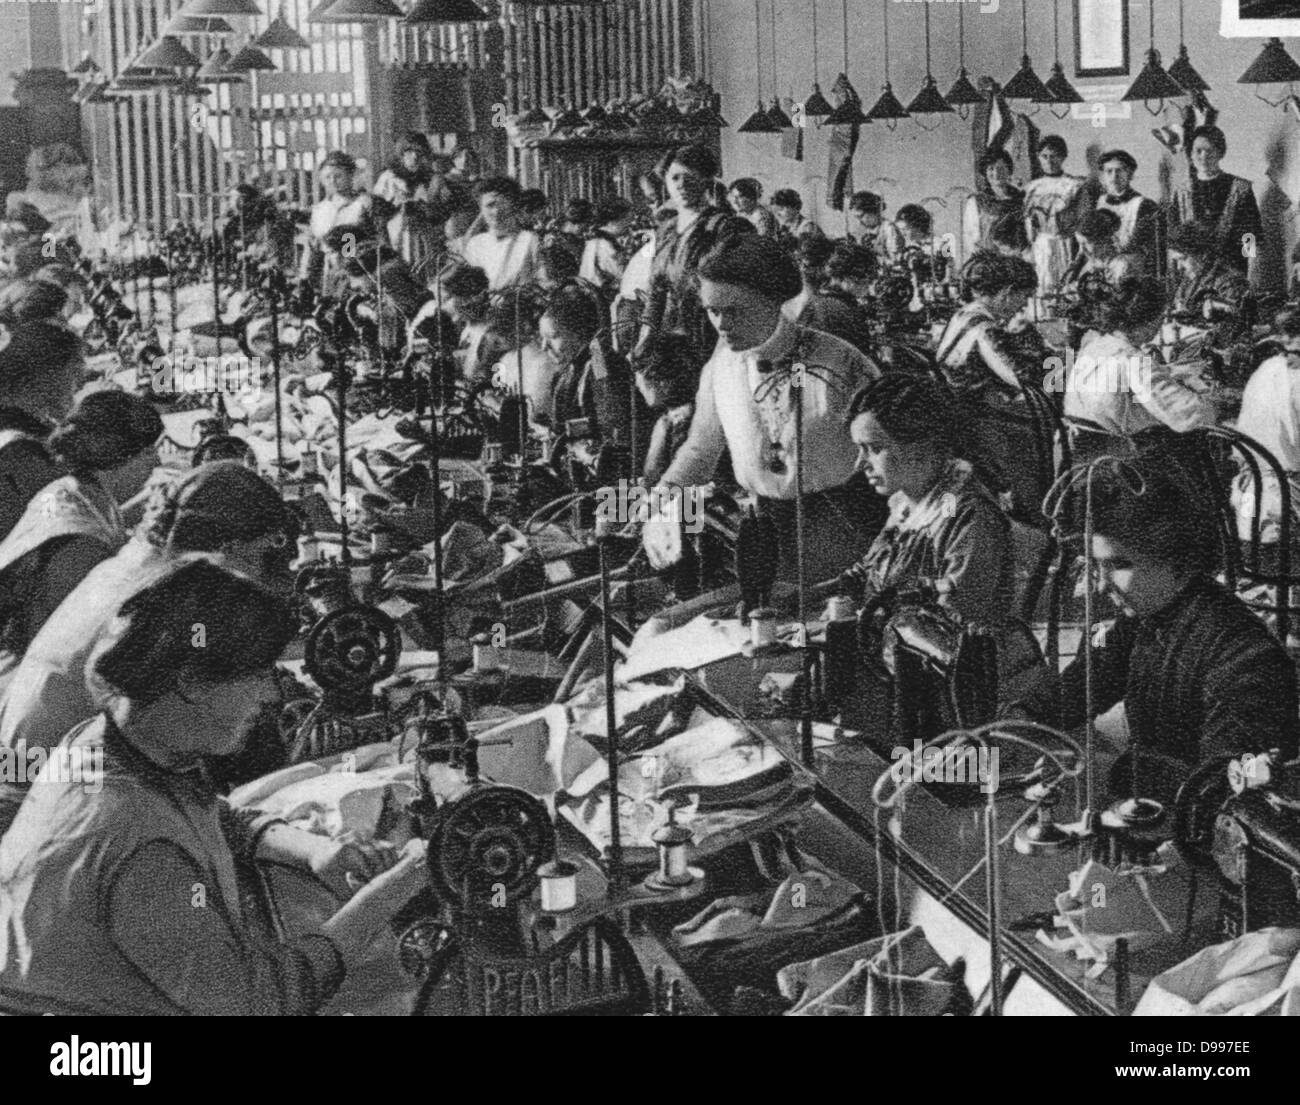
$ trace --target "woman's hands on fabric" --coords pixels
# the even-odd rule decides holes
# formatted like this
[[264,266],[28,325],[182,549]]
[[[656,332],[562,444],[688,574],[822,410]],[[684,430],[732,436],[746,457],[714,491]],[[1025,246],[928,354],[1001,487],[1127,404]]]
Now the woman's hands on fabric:
[[309,864],[310,870],[342,899],[349,899],[361,887],[391,868],[398,862],[399,852],[394,846],[384,841],[361,841],[345,837],[316,852],[311,858]]

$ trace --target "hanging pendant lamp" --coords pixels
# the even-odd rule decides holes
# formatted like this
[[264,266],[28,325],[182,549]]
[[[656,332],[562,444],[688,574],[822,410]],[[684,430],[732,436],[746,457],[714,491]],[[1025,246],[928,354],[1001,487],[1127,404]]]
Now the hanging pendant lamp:
[[181,12],[172,17],[163,28],[163,34],[178,35],[194,35],[198,34],[215,35],[224,35],[233,33],[233,28],[227,20],[218,16],[197,16]]
[[1168,67],[1168,73],[1186,92],[1208,91],[1212,89],[1191,64],[1185,40],[1184,13],[1184,0],[1179,0],[1179,26],[1180,40],[1178,58]]
[[223,47],[218,47],[207,59],[196,75],[198,81],[203,84],[235,83],[243,79],[242,74],[228,72],[227,67],[231,59],[230,53]]
[[390,0],[335,0],[323,10],[317,9],[308,16],[307,22],[332,23],[349,23],[378,22],[390,19],[402,19],[405,13]]
[[909,113],[893,93],[890,81],[890,58],[888,10],[891,0],[884,0],[884,63],[885,81],[881,95],[871,110],[866,113],[866,118],[870,121],[884,121],[890,130],[896,129],[898,119],[909,117]]
[[200,17],[225,16],[260,16],[264,14],[253,0],[190,0],[181,10],[180,15]]
[[[1270,38],[1258,57],[1236,83],[1261,85],[1266,84],[1289,84],[1300,79],[1300,67],[1286,50],[1279,38]],[[1279,106],[1287,100],[1286,96],[1275,102],[1255,91],[1255,97],[1274,107]]]
[[407,24],[434,23],[462,23],[487,21],[492,17],[471,0],[418,0],[403,21]]
[[261,50],[249,43],[236,53],[227,64],[226,73],[245,73],[257,71],[269,71],[277,68],[272,60]]
[[861,109],[861,98],[847,76],[849,66],[848,45],[848,13],[847,0],[841,0],[842,18],[843,68],[831,88],[832,95],[839,99],[839,104],[824,121],[824,125],[860,125],[870,122]]
[[803,115],[807,118],[822,119],[832,114],[832,106],[822,93],[818,82],[819,70],[818,25],[817,0],[812,0],[812,36],[813,58],[813,90],[803,103]]
[[[1142,102],[1150,114],[1156,115],[1164,110],[1166,100],[1174,99],[1187,95],[1187,91],[1164,70],[1159,53],[1154,44],[1154,24],[1155,0],[1149,0],[1149,45],[1144,66],[1137,79],[1122,98],[1124,102]],[[1154,100],[1158,105],[1154,109],[1149,105]]]
[[983,103],[985,98],[974,86],[970,80],[964,59],[965,36],[964,31],[964,5],[958,4],[959,24],[959,74],[945,97],[946,101],[954,108],[961,119],[965,120],[969,118],[971,106]]
[[1022,60],[1020,69],[1003,87],[1003,96],[1008,99],[1022,99],[1037,103],[1045,103],[1050,101],[1051,93],[1034,71],[1028,52],[1027,21],[1027,0],[1021,0],[1022,18]]
[[89,52],[86,52],[78,63],[71,71],[74,75],[84,76],[100,73],[101,69]]
[[[1060,55],[1059,38],[1059,0],[1053,0],[1054,47],[1055,57],[1051,75],[1045,85],[1050,94],[1049,109],[1056,118],[1063,119],[1070,113],[1070,105],[1086,102],[1066,77]],[[1054,106],[1064,106],[1066,111],[1058,113]]]
[[776,44],[777,26],[775,0],[769,0],[771,39],[772,85],[773,97],[772,104],[768,112],[769,119],[778,130],[790,129],[795,125],[781,106],[778,90],[777,55]]
[[[927,3],[923,8],[924,15],[926,74],[922,89],[909,104],[907,110],[914,116],[929,114],[951,114],[953,110],[938,90],[937,85],[932,73],[931,57],[930,9]],[[917,117],[917,123],[925,129],[934,129],[925,127]]]
[[144,50],[132,64],[132,67],[160,69],[180,69],[187,68],[198,69],[202,64],[200,59],[182,45],[177,37],[164,35],[152,45]]
[[296,50],[310,48],[310,43],[288,23],[282,8],[277,16],[270,24],[267,29],[253,40],[253,44],[262,49]]
[[761,57],[761,12],[759,0],[755,0],[756,66],[755,70],[757,85],[757,109],[738,129],[738,133],[778,133],[780,128],[772,122],[763,106],[762,94],[761,65],[757,63]]

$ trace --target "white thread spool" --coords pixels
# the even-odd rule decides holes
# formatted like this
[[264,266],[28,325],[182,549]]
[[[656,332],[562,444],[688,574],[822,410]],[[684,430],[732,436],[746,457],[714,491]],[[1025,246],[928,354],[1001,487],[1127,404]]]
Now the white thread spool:
[[478,672],[499,671],[499,658],[495,649],[491,644],[490,638],[484,635],[479,635],[472,639],[472,665],[474,670]]
[[683,886],[693,882],[694,876],[688,867],[688,847],[693,838],[689,830],[673,821],[670,813],[670,821],[652,835],[652,839],[658,847],[659,857],[659,882],[666,886]]
[[316,562],[320,556],[320,547],[317,538],[313,535],[299,537],[297,544],[298,554],[298,563],[307,564]]
[[541,892],[541,909],[547,913],[560,913],[569,911],[575,908],[577,903],[577,878],[578,868],[573,864],[560,858],[542,865],[538,870]]
[[378,529],[372,531],[370,537],[371,553],[372,557],[384,556],[392,553],[392,534],[388,530]]
[[839,595],[831,597],[828,601],[823,620],[828,621],[837,621],[852,618],[855,612],[852,600],[846,596]]
[[750,612],[750,642],[753,647],[762,647],[773,644],[776,640],[777,620],[776,610],[768,608],[763,608]]

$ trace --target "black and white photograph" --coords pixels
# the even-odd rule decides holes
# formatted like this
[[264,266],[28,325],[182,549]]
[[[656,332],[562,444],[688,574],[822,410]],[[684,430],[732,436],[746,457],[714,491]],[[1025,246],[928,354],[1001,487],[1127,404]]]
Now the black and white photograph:
[[[393,1017],[1016,1017],[1025,1028],[997,1037],[1065,1070],[1044,1017],[1090,1018],[1079,1083],[1244,1080],[1281,1060],[1252,1018],[1300,1016],[1300,49],[1300,3],[1194,0],[10,0],[0,13],[0,1012],[50,1039],[22,1060],[36,1079],[93,1076],[164,1086],[187,1054],[158,1017],[304,1017],[310,1044],[237,1028],[229,1038],[298,1092],[294,1063]],[[386,1028],[381,1047],[405,1066],[421,1054]]]

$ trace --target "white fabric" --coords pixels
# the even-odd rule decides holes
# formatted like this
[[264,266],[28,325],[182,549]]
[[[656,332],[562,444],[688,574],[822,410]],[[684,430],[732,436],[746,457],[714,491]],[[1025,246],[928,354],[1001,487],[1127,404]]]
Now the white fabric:
[[522,230],[514,234],[501,238],[488,231],[475,235],[465,244],[464,257],[467,263],[484,271],[488,278],[490,289],[495,290],[519,283],[530,283],[534,278],[538,260],[539,239],[533,231]]
[[[808,494],[844,484],[858,468],[858,454],[843,419],[856,390],[879,375],[879,369],[848,344],[832,336],[797,326],[783,316],[771,337],[759,347],[737,353],[720,343],[702,371],[690,433],[660,483],[688,487],[711,479],[724,447],[730,450],[736,481],[748,492],[769,498],[788,500],[795,498],[797,447],[789,377],[776,385],[764,412],[755,398],[755,388],[766,383],[756,363],[795,355],[807,365],[803,390],[804,490]],[[772,472],[765,457],[771,440],[778,443],[786,471]]]
[[1090,422],[1105,432],[1127,436],[1162,424],[1179,433],[1215,423],[1216,411],[1208,395],[1199,393],[1176,378],[1165,363],[1137,348],[1122,334],[1105,334],[1088,341],[1067,373],[1064,412],[1066,418]]
[[612,243],[604,237],[593,237],[585,242],[579,270],[579,278],[599,287],[620,282],[623,275],[623,267],[620,262],[618,252]]

